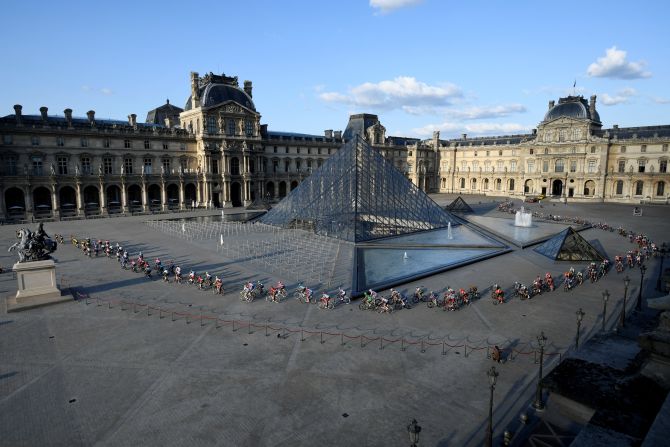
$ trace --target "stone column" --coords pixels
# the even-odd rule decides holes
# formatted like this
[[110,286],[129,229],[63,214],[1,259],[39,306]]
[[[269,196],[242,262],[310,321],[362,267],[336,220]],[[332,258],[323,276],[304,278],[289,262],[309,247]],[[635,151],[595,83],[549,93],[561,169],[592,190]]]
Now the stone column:
[[100,186],[99,191],[100,210],[103,215],[107,214],[107,197],[105,184],[103,179],[101,176],[99,186]]
[[0,219],[4,219],[5,217],[5,211],[4,192],[4,188],[1,184],[0,187]]
[[185,194],[183,177],[180,177],[179,188],[179,210],[183,210],[185,206],[184,200],[185,198]]
[[200,179],[196,179],[196,206],[200,206],[202,198],[201,191],[201,187],[202,187]]
[[52,211],[52,214],[53,218],[59,218],[60,216],[57,193],[57,184],[53,183],[51,186]]
[[77,209],[77,213],[80,217],[84,215],[84,210],[83,195],[82,186],[80,181],[77,181],[76,186],[76,193]]
[[232,207],[232,203],[230,198],[231,196],[231,190],[230,192],[231,182],[229,181],[224,181],[223,184],[223,196],[224,194],[223,207],[226,208],[230,208]]
[[142,197],[142,207],[144,212],[146,212],[149,210],[148,201],[148,196],[147,185],[144,177],[142,177],[141,195]]
[[166,186],[165,182],[162,178],[161,185],[161,194],[162,210],[164,211],[168,210],[168,204]]
[[34,217],[33,202],[32,188],[31,184],[27,184],[25,188],[23,189],[25,190],[24,194],[26,205],[26,219],[30,220]]
[[127,197],[127,191],[125,182],[124,178],[122,178],[121,189],[121,202],[123,213],[128,213],[129,209],[128,210]]

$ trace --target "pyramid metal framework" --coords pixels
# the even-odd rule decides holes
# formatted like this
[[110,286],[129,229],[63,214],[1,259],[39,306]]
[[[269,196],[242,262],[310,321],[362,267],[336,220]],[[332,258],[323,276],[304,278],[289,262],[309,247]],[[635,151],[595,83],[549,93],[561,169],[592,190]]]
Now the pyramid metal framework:
[[546,256],[551,259],[562,261],[601,261],[606,258],[571,227],[562,231],[536,248],[535,251]]
[[473,212],[473,209],[467,204],[463,198],[459,195],[454,201],[445,208],[447,211],[456,212],[468,213]]
[[446,227],[451,221],[454,226],[458,220],[441,208],[358,135],[352,139],[346,143],[318,169],[264,216],[259,221],[284,228],[304,228],[319,234],[353,242],[363,242],[380,238]]

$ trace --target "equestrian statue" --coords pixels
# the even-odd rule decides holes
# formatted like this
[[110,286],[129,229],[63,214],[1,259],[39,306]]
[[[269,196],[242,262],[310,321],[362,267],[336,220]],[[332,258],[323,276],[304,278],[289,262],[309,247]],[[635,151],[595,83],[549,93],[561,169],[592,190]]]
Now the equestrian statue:
[[17,237],[20,241],[12,245],[8,250],[10,252],[16,249],[19,256],[19,263],[34,261],[46,260],[51,259],[50,254],[54,252],[57,248],[57,242],[51,239],[45,231],[43,227],[43,223],[39,223],[37,231],[33,232],[26,228],[19,229],[16,233]]

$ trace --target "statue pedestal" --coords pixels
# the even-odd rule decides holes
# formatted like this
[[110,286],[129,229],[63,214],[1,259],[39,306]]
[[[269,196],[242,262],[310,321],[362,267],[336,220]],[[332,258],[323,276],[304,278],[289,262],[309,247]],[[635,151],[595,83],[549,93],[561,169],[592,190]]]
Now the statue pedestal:
[[46,260],[42,261],[34,261],[14,264],[13,269],[17,274],[18,289],[15,297],[8,298],[7,303],[7,312],[14,312],[47,305],[72,300],[72,296],[61,296],[61,293],[57,286],[55,270],[55,264],[53,260]]

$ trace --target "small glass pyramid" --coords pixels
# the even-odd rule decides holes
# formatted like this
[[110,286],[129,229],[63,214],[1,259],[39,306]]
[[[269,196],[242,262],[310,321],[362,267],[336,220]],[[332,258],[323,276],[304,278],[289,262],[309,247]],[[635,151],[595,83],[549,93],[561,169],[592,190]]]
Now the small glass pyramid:
[[562,231],[552,238],[548,240],[534,249],[537,252],[551,259],[562,261],[602,261],[605,257],[600,253],[571,227],[569,227]]

